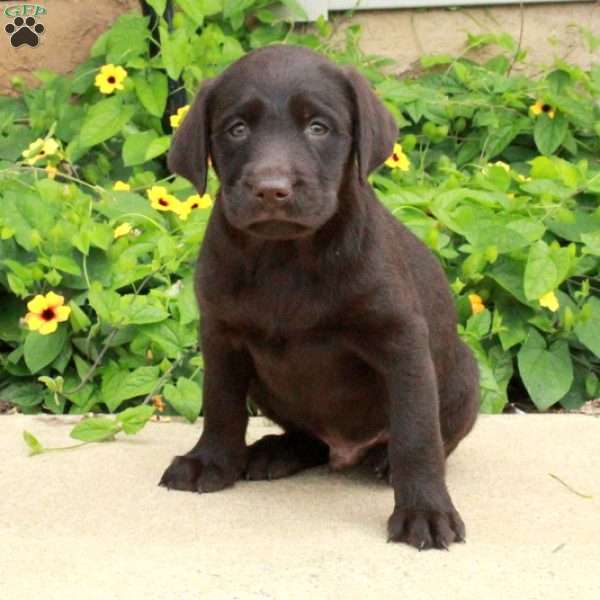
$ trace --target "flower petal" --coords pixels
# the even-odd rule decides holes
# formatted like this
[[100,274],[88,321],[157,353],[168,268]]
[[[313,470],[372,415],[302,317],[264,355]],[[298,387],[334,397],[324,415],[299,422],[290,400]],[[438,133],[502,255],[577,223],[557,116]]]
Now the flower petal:
[[32,300],[27,303],[27,308],[33,313],[40,314],[46,309],[48,305],[45,297],[41,295],[36,295]]
[[113,190],[120,191],[130,191],[131,188],[129,184],[120,180],[117,180],[113,185]]
[[46,294],[47,307],[55,307],[60,306],[64,304],[64,297],[56,294],[52,291],[51,291]]
[[55,332],[58,326],[58,323],[56,319],[51,320],[43,322],[38,331],[42,335],[47,335]]
[[71,308],[68,306],[60,306],[55,309],[56,318],[60,322],[66,321],[69,317],[71,312]]
[[59,145],[57,141],[53,138],[49,138],[44,142],[43,149],[46,155],[51,155],[55,154],[58,150],[59,149]]
[[132,226],[128,223],[122,223],[122,224],[115,228],[115,229],[113,234],[115,239],[124,236],[128,234],[132,231]]
[[548,308],[550,311],[555,312],[559,309],[559,303],[558,299],[555,294],[553,290],[539,297],[539,302],[540,306]]
[[27,313],[24,319],[27,325],[29,330],[33,331],[37,331],[45,322],[39,315],[31,312]]

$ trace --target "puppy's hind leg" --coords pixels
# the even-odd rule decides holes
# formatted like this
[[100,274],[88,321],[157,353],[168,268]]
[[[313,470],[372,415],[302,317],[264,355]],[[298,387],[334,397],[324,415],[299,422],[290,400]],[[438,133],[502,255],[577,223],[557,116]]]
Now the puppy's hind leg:
[[329,449],[327,444],[308,434],[297,430],[292,430],[279,435],[267,435],[248,447],[248,460],[245,475],[248,480],[268,480],[286,477],[305,469],[327,463],[329,458]]
[[449,456],[459,443],[471,430],[475,422],[478,413],[480,401],[479,396],[479,376],[477,364],[471,351],[464,342],[459,341],[456,363],[452,372],[446,381],[440,397],[440,422],[444,446],[445,455]]

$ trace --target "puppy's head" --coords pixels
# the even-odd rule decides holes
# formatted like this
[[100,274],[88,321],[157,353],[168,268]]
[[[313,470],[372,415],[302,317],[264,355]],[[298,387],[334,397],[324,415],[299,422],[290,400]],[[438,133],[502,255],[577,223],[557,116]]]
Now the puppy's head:
[[337,211],[342,180],[352,172],[356,163],[359,181],[365,184],[368,173],[380,165],[391,152],[398,131],[393,118],[369,88],[367,81],[353,69],[342,68],[308,49],[290,46],[271,46],[251,53],[231,66],[220,77],[205,82],[195,100],[191,109],[176,133],[168,158],[169,169],[193,182],[201,195],[205,190],[209,154],[221,184],[220,200],[224,214],[231,225],[252,235],[272,239],[291,239],[309,235],[327,222]]

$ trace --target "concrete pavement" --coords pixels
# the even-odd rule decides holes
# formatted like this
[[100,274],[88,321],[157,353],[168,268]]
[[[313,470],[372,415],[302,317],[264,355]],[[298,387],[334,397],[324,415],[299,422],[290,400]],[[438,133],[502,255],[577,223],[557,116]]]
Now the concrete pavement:
[[[276,482],[240,482],[227,491],[205,495],[168,491],[155,485],[174,454],[186,452],[197,439],[201,424],[151,423],[135,437],[29,458],[20,434],[27,428],[47,446],[70,445],[71,417],[0,415],[0,600],[60,600],[333,599],[488,600],[591,600],[600,598],[600,418],[580,415],[484,416],[448,462],[448,485],[467,526],[467,544],[452,546],[450,552],[432,551],[420,553],[410,547],[386,543],[385,524],[392,509],[393,491],[360,469],[334,474],[319,468]],[[274,430],[261,419],[252,419],[248,441]]]

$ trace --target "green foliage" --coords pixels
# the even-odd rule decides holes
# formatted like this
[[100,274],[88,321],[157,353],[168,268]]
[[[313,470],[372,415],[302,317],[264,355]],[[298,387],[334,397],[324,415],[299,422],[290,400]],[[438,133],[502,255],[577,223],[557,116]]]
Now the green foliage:
[[44,446],[34,435],[27,431],[22,432],[25,443],[28,447],[30,456],[52,451],[61,451],[80,447],[89,443],[94,443],[112,441],[118,433],[123,432],[128,435],[132,435],[138,433],[152,417],[156,409],[143,404],[138,406],[129,408],[117,414],[112,418],[98,416],[84,419],[74,426],[69,435],[74,439],[81,440],[81,444],[63,447],[48,448]]
[[[151,58],[147,20],[138,14],[123,15],[94,45],[90,58],[71,77],[38,71],[41,86],[0,101],[0,395],[27,413],[43,410],[56,413],[120,412],[116,418],[85,419],[72,434],[83,441],[108,440],[121,430],[133,434],[152,416],[150,401],[193,422],[201,412],[202,358],[197,352],[198,316],[193,293],[193,265],[211,211],[207,208],[162,213],[151,206],[146,193],[160,186],[181,204],[196,193],[188,182],[169,175],[163,162],[172,137],[160,121],[168,99],[167,79],[181,76],[190,99],[203,80],[215,75],[250,49],[276,42],[301,44],[317,49],[343,64],[353,64],[366,75],[401,127],[400,144],[410,163],[408,171],[383,167],[370,178],[381,200],[439,256],[455,294],[461,335],[474,350],[481,370],[482,411],[499,413],[508,401],[507,385],[520,379],[539,410],[560,404],[571,409],[600,394],[600,300],[596,297],[600,286],[600,107],[600,64],[587,70],[559,61],[535,78],[516,71],[526,55],[508,34],[468,36],[469,50],[495,44],[499,52],[485,63],[445,55],[422,57],[422,71],[402,80],[389,73],[390,61],[360,53],[357,26],[347,28],[344,39],[333,42],[331,25],[320,19],[314,33],[298,33],[291,20],[300,10],[296,2],[179,0],[172,30],[161,20],[159,53]],[[71,312],[52,334],[29,331],[24,321],[29,300],[50,291],[60,294]],[[104,95],[94,83],[102,64],[126,69],[122,87]],[[33,453],[46,451],[29,433],[25,438]],[[213,198],[218,184],[211,170],[208,191]],[[115,181],[127,182],[128,191],[113,190]],[[166,2],[155,0],[152,4],[161,15]]]

